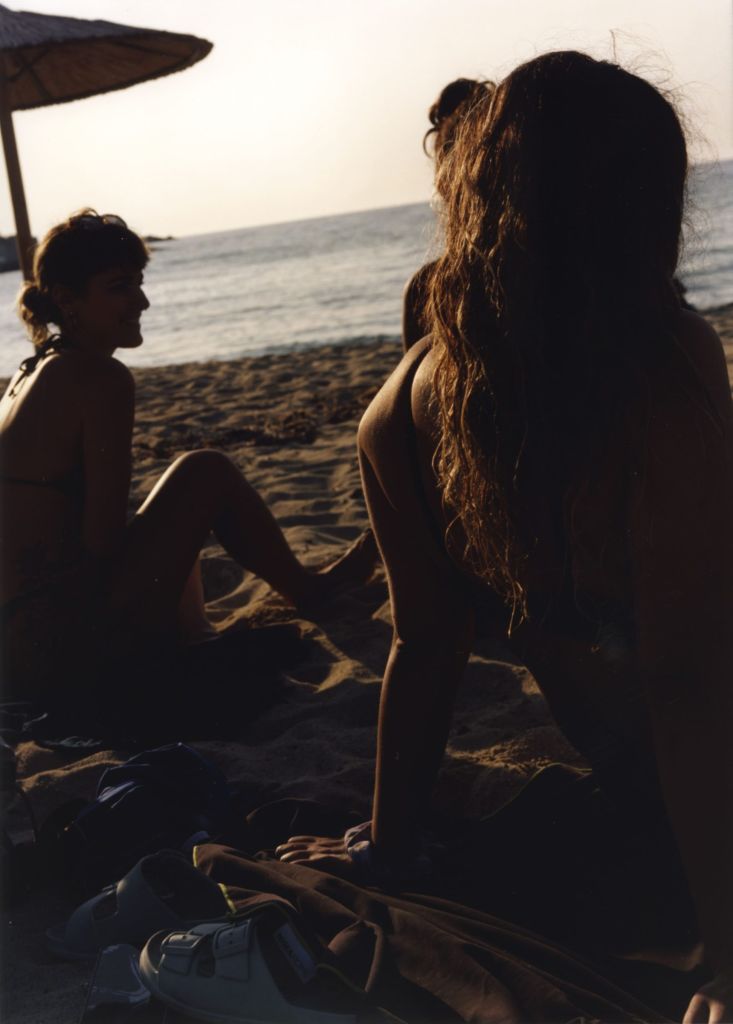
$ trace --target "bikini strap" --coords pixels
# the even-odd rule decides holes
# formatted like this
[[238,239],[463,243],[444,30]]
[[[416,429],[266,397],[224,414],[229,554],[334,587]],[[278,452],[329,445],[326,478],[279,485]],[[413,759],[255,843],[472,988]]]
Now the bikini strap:
[[11,397],[15,395],[19,386],[36,368],[40,362],[50,354],[54,352],[58,352],[66,346],[64,340],[60,334],[53,334],[37,347],[36,351],[33,355],[28,357],[21,362],[19,368],[20,377],[17,379],[9,393]]
[[25,377],[33,371],[41,360],[53,352],[57,352],[64,347],[64,340],[60,334],[53,334],[37,347],[36,353],[22,361],[19,368]]

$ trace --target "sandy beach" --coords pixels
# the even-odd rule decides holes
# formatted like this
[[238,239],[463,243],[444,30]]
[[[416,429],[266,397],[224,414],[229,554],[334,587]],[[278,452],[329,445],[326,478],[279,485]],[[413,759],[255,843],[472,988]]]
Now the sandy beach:
[[[298,555],[314,567],[331,559],[368,525],[355,452],[355,432],[361,413],[400,358],[400,346],[386,341],[366,345],[318,348],[294,354],[136,370],[137,393],[132,508],[139,504],[173,457],[197,447],[216,447],[231,456],[268,503]],[[350,591],[311,618],[297,616],[264,584],[238,568],[212,540],[203,552],[202,567],[209,614],[218,629],[293,621],[307,645],[307,656],[285,675],[281,700],[252,722],[246,717],[246,678],[241,679],[241,733],[237,741],[199,741],[195,735],[181,736],[221,767],[230,780],[248,787],[254,803],[290,796],[313,798],[369,815],[379,687],[392,633],[384,574],[380,568],[368,586]],[[511,796],[536,769],[551,762],[582,763],[554,726],[532,676],[497,643],[479,637],[460,696],[436,797],[436,807],[472,816],[487,813]],[[73,905],[62,889],[36,891],[3,917],[3,1021],[20,1024],[76,1024],[91,971],[88,966],[60,963],[44,949],[44,929],[61,920]],[[61,803],[76,797],[91,799],[102,769],[127,757],[115,749],[77,758],[26,742],[18,747],[19,774],[39,822]],[[733,362],[733,305],[707,315],[722,337],[729,365]]]

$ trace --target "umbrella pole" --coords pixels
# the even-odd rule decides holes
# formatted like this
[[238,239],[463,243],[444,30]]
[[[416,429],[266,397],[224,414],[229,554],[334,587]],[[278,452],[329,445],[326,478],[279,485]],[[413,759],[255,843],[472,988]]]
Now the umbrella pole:
[[20,268],[24,279],[29,280],[32,276],[33,245],[14,130],[4,74],[0,70],[0,127],[16,227],[16,244]]

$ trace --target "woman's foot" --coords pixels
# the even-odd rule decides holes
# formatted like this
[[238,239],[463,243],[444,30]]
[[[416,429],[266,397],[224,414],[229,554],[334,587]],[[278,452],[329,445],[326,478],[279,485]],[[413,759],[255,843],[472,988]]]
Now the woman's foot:
[[369,580],[380,558],[379,552],[373,532],[370,528],[365,531],[333,562],[317,570],[307,572],[302,584],[301,592],[297,595],[292,595],[293,603],[300,608],[311,606],[327,600],[343,588],[363,584]]

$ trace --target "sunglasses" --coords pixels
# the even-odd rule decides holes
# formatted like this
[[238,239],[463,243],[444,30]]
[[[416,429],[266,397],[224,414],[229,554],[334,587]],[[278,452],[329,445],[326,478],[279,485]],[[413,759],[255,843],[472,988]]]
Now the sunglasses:
[[96,230],[109,225],[125,229],[127,229],[127,224],[122,218],[114,214],[101,214],[91,213],[82,215],[73,219],[74,226],[81,227],[86,230]]

